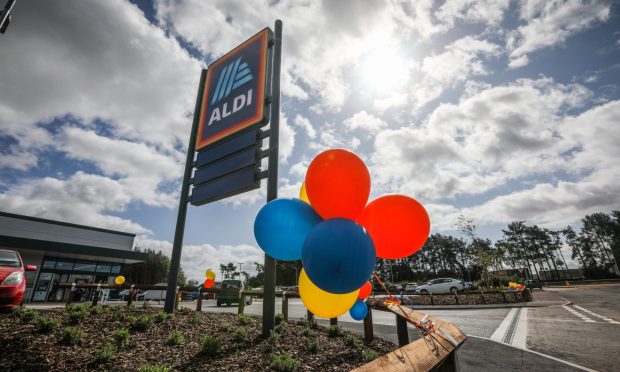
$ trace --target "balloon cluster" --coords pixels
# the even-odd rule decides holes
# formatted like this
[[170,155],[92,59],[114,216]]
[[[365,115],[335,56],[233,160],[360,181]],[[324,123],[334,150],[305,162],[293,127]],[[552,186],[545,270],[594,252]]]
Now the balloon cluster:
[[519,284],[515,282],[509,282],[508,289],[510,291],[522,291],[524,287],[523,284]]
[[205,288],[210,288],[214,286],[216,276],[215,272],[213,270],[209,269],[210,270],[207,270],[205,274],[206,278],[204,285]]
[[305,306],[317,316],[327,318],[337,317],[348,311],[355,320],[365,319],[368,310],[363,300],[370,294],[372,287],[368,280],[374,270],[376,258],[393,259],[404,258],[418,251],[427,239],[430,229],[428,214],[422,205],[412,198],[402,195],[388,195],[380,197],[367,204],[370,193],[370,175],[364,162],[352,152],[341,149],[332,149],[319,154],[310,164],[300,191],[300,199],[276,199],[265,205],[259,212],[255,220],[254,233],[259,246],[270,256],[278,260],[293,261],[301,259],[303,267],[299,279],[299,292]]

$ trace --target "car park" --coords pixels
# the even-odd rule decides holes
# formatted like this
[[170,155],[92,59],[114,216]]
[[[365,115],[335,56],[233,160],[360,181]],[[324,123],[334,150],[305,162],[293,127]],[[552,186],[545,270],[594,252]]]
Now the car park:
[[424,284],[417,287],[415,291],[416,293],[427,294],[454,293],[455,295],[458,291],[462,291],[464,287],[461,280],[457,279],[447,278],[437,278],[439,279],[434,279]]
[[0,310],[10,309],[22,305],[26,287],[26,280],[25,271],[36,271],[37,267],[33,265],[28,265],[24,266],[20,255],[16,251],[0,249]]
[[405,287],[405,292],[411,293],[415,291],[419,284],[417,283],[407,283]]

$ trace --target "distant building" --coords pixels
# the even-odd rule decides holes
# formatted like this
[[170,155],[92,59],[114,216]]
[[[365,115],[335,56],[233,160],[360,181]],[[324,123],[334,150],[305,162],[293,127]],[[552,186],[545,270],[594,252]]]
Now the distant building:
[[133,251],[135,234],[104,229],[9,213],[0,212],[0,248],[11,249],[19,252],[26,265],[37,265],[38,271],[26,273],[27,285],[25,301],[64,301],[65,290],[56,289],[57,283],[113,283],[115,277],[122,274],[125,265],[141,262],[145,260],[146,254]]

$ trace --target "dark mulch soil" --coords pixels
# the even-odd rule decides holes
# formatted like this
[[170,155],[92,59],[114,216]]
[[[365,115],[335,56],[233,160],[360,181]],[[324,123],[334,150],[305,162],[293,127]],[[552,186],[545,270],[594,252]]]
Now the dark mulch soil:
[[[100,313],[92,313],[76,326],[87,334],[80,346],[64,346],[59,343],[61,331],[70,324],[66,310],[38,314],[42,317],[59,320],[60,326],[48,333],[40,333],[36,320],[26,323],[13,313],[0,314],[0,371],[45,371],[108,370],[121,371],[136,370],[145,365],[165,366],[174,370],[243,371],[260,371],[275,370],[272,365],[272,355],[286,352],[298,362],[297,370],[310,371],[344,371],[365,364],[364,355],[373,350],[382,355],[394,350],[396,346],[388,341],[376,339],[369,345],[365,345],[360,337],[351,346],[351,338],[346,342],[347,331],[334,338],[328,337],[328,329],[318,326],[308,335],[304,335],[305,322],[283,322],[275,342],[261,338],[261,318],[249,316],[250,324],[242,325],[236,315],[208,313],[178,312],[175,318],[159,323],[154,323],[144,331],[131,330],[132,318],[145,314],[156,315],[159,310],[121,307],[103,308]],[[124,328],[130,330],[129,346],[118,351],[114,360],[108,363],[95,363],[95,349],[101,348],[107,343],[113,343],[112,331]],[[214,358],[201,355],[202,338],[207,335],[217,336],[221,341],[221,350]],[[174,329],[184,334],[185,340],[183,346],[167,346],[166,342]],[[246,335],[240,339],[235,337],[235,330],[239,327],[245,328]],[[310,346],[313,341],[318,341],[318,351],[313,353]]]
[[[455,296],[451,294],[442,294],[433,296],[433,305],[468,305],[491,304],[513,303],[525,301],[524,296],[524,292],[506,292],[504,298],[500,292],[484,292],[484,300],[480,292],[476,291],[477,292],[458,293],[458,303]],[[399,294],[394,297],[398,299],[405,305],[431,305],[431,295],[404,295],[402,298]],[[384,297],[379,297],[376,299],[380,302]]]

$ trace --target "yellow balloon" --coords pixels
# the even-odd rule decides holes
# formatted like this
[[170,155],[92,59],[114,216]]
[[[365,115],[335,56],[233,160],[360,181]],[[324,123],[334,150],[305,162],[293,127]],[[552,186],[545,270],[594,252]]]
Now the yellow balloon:
[[121,285],[125,283],[125,277],[121,275],[115,278],[115,282],[117,285]]
[[210,269],[206,271],[206,279],[215,279],[216,275],[214,271]]
[[349,311],[357,299],[359,289],[349,293],[343,294],[332,294],[321,289],[311,282],[302,268],[299,280],[299,294],[306,308],[316,316],[324,318],[332,318],[340,316]]
[[299,195],[299,198],[303,201],[309,204],[310,204],[310,202],[307,195],[305,184],[305,182],[303,182],[301,187]]

